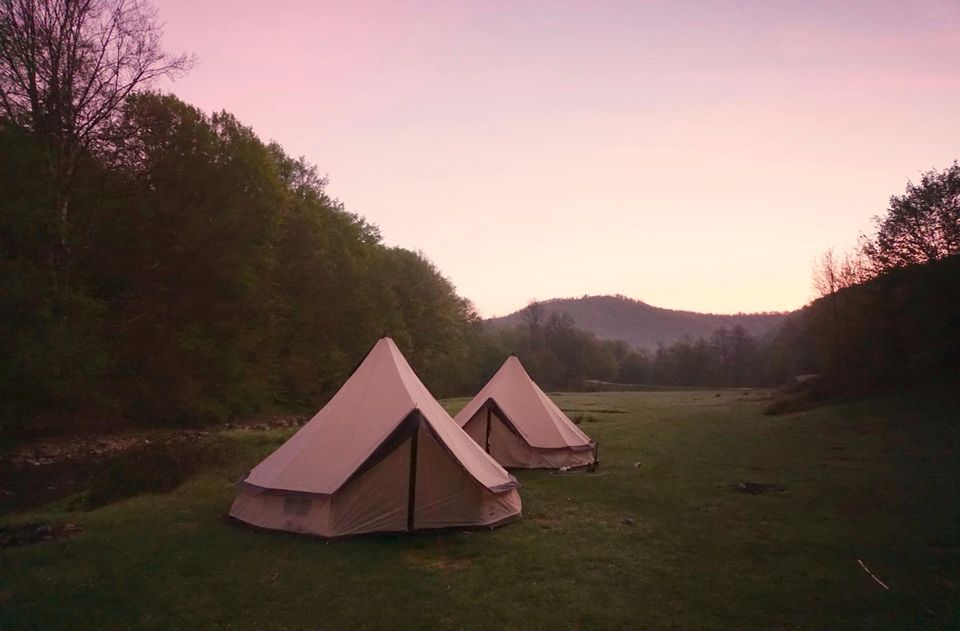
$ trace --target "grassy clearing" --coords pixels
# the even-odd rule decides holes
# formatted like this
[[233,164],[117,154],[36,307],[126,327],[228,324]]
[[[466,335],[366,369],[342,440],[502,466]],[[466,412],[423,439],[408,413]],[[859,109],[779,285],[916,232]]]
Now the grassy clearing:
[[[520,472],[525,519],[495,531],[370,537],[331,542],[257,532],[229,524],[223,517],[233,497],[232,478],[283,441],[289,430],[222,432],[220,439],[233,443],[237,459],[194,477],[171,493],[141,495],[86,512],[71,510],[68,499],[38,510],[7,516],[4,521],[70,520],[84,529],[71,539],[0,551],[0,628],[415,628],[687,628],[696,629],[955,628],[960,626],[960,433],[956,395],[942,388],[776,417],[762,415],[768,394],[756,390],[558,394],[558,405],[596,419],[581,426],[600,442],[601,469],[596,473]],[[739,480],[778,484],[782,491],[754,496],[732,490]],[[891,587],[885,591],[858,566],[858,558]],[[467,401],[445,401],[454,412]]]

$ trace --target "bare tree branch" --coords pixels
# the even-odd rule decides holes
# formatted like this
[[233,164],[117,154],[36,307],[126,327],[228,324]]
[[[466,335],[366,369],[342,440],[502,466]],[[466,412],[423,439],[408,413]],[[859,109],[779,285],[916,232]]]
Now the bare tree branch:
[[161,48],[162,31],[153,8],[143,0],[0,0],[0,115],[12,123],[39,135],[47,141],[50,173],[55,190],[61,254],[68,254],[70,192],[80,158],[88,152],[98,153],[106,150],[122,105],[132,92],[149,87],[158,77],[178,77],[192,68],[195,59],[186,55],[168,55]]

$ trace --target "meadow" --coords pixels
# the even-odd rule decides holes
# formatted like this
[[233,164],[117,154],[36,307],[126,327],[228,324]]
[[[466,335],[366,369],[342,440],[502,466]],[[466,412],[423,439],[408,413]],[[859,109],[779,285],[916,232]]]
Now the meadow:
[[[259,532],[231,523],[225,516],[234,494],[232,480],[283,441],[293,430],[224,430],[216,436],[234,455],[196,473],[170,493],[146,493],[87,510],[70,498],[1,516],[0,524],[56,520],[76,523],[82,530],[69,538],[0,550],[0,629],[131,628],[156,629],[447,628],[470,629],[887,629],[960,627],[960,428],[956,391],[940,386],[781,416],[763,415],[771,394],[762,390],[706,390],[556,394],[553,399],[599,443],[601,466],[596,473],[521,471],[523,519],[495,530],[369,536],[333,541]],[[443,402],[454,413],[467,401],[460,399]]]

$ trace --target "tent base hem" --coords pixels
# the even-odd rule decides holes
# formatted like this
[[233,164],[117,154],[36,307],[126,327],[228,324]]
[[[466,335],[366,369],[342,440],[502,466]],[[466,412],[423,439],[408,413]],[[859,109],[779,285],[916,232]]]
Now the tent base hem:
[[530,471],[550,471],[557,472],[582,471],[593,472],[599,469],[599,461],[565,467],[537,466],[502,465],[509,471],[517,470]]
[[286,535],[299,538],[312,539],[322,541],[344,541],[356,539],[383,537],[403,537],[427,535],[449,534],[468,531],[472,532],[493,530],[521,519],[522,514],[518,513],[487,524],[416,528],[412,531],[406,530],[391,530],[373,531],[353,534],[333,535],[322,535],[313,533],[261,526],[253,524],[233,515],[228,514],[224,517],[232,526],[269,534]]

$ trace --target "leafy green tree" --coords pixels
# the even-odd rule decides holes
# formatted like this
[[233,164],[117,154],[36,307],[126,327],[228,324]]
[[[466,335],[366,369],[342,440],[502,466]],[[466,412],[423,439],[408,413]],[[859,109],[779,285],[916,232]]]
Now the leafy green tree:
[[123,211],[112,218],[103,236],[103,246],[88,264],[114,308],[123,341],[120,352],[122,397],[132,402],[132,414],[165,418],[185,409],[212,419],[261,406],[270,398],[264,386],[268,365],[258,361],[268,336],[272,272],[282,210],[287,204],[287,192],[271,151],[231,115],[223,113],[209,117],[171,96],[140,94],[130,98],[121,124],[126,138],[115,154],[131,192]]
[[886,215],[876,218],[876,231],[874,236],[866,240],[863,248],[864,252],[877,272],[940,259],[960,253],[960,165],[956,162],[942,171],[932,170],[922,174],[919,184],[909,182],[903,195],[891,197]]
[[[0,222],[0,349],[0,415],[20,427],[28,425],[36,414],[45,409],[77,412],[103,403],[100,394],[101,379],[111,364],[109,344],[105,336],[106,305],[79,284],[68,292],[57,291],[50,281],[50,252],[56,241],[56,226],[51,212],[54,195],[46,162],[46,149],[42,140],[28,131],[0,121]],[[88,200],[84,198],[78,206],[89,208]]]

